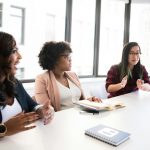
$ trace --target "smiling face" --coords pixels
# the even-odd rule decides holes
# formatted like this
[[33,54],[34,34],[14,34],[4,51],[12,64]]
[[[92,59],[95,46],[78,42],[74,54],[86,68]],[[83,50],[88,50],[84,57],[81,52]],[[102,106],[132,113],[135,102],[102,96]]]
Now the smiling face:
[[10,76],[11,78],[12,79],[16,73],[17,68],[17,64],[18,64],[20,59],[22,58],[18,51],[16,44],[16,42],[12,35],[9,34],[4,32],[0,32],[0,80],[1,82],[4,81],[5,78],[7,78],[7,80],[10,80]]
[[17,70],[17,66],[20,62],[21,57],[22,58],[19,52],[17,47],[14,47],[11,54],[9,59],[11,64],[10,63],[11,70],[11,74],[14,75],[15,75]]
[[0,31],[0,98],[1,96],[0,100],[1,104],[0,105],[4,106],[13,102],[13,98],[14,98],[16,93],[15,92],[15,76],[17,68],[17,63],[18,65],[20,58],[21,60],[21,56],[18,51],[16,44],[16,42],[12,35],[8,33]]
[[135,65],[139,62],[140,58],[140,50],[139,46],[133,46],[130,51],[129,53],[128,60],[128,64],[130,68],[133,68],[134,66]]

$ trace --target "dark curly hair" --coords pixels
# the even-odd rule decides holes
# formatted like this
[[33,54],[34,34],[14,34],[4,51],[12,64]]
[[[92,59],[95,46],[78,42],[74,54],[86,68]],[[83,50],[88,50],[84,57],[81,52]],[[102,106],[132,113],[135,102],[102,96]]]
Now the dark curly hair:
[[[13,48],[16,46],[16,42],[13,36],[9,34],[4,32],[0,32],[0,106],[6,105],[5,104],[5,100],[6,96],[13,97],[14,97],[15,93],[14,86],[15,88],[15,78],[13,74],[11,72],[11,61],[10,57],[12,53]],[[4,81],[1,80],[5,77]]]
[[68,42],[60,41],[62,42],[49,41],[51,42],[46,42],[43,46],[38,56],[39,58],[39,63],[42,68],[43,68],[43,70],[45,69],[50,70],[54,69],[54,67],[60,56],[65,53],[72,53],[72,50],[69,43]]

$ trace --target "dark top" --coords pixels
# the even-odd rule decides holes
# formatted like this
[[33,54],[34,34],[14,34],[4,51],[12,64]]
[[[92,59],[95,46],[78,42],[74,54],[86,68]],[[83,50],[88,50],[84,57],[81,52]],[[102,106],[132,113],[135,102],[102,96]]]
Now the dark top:
[[[15,97],[21,106],[22,110],[24,110],[24,112],[30,112],[34,110],[32,109],[34,109],[36,105],[38,105],[27,93],[22,85],[22,83],[20,81],[16,80],[16,85],[15,89],[16,91],[16,95]],[[1,111],[0,112],[0,122],[2,122],[2,118]]]
[[[132,79],[131,77],[129,78],[128,79],[127,83],[125,87],[115,92],[111,92],[108,96],[108,98],[114,97],[117,96],[128,93],[138,90],[136,83],[137,79],[139,79],[139,78],[135,72],[132,72]],[[110,69],[107,74],[106,84],[105,87],[106,85],[106,90],[107,90],[109,85],[113,84],[117,84],[121,82],[120,80],[120,76],[119,69],[118,65],[113,65]],[[144,66],[143,65],[141,66],[143,74],[142,75],[142,80],[144,80],[144,83],[149,83],[150,85],[150,81],[148,75],[148,74]]]

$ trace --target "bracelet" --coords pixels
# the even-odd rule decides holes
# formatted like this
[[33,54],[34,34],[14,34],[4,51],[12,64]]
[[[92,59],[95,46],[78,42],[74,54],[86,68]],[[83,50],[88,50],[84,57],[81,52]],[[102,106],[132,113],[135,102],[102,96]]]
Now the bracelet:
[[39,104],[35,106],[33,110],[36,111],[40,108],[44,107],[42,106],[44,105]]
[[7,128],[5,124],[1,123],[0,126],[0,138],[5,136],[6,132],[7,132]]

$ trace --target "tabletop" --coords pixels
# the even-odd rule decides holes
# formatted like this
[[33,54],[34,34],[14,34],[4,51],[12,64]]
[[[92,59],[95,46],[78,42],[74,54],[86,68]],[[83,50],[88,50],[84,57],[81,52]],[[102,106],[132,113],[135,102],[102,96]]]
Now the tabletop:
[[[9,149],[17,150],[79,150],[83,149],[88,150],[114,150],[112,149],[119,150],[150,150],[150,141],[149,143],[150,135],[150,118],[149,120],[150,112],[150,92],[137,91],[132,93],[127,94],[109,99],[115,101],[120,101],[124,103],[126,107],[118,109],[111,111],[102,111],[98,114],[86,113],[81,113],[81,110],[77,107],[61,111],[55,113],[55,116],[51,123],[45,126],[41,121],[36,122],[37,127],[31,130],[26,131],[9,137],[1,138],[0,141],[0,150],[11,150]],[[132,135],[130,137],[128,140],[116,147],[113,146],[98,140],[90,137],[84,134],[85,130],[91,127],[98,125],[98,124],[102,124],[121,130],[128,132]]]

